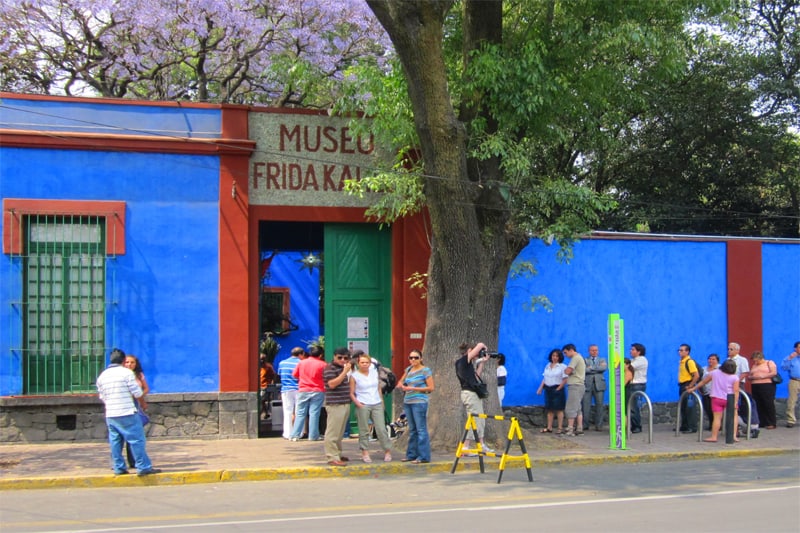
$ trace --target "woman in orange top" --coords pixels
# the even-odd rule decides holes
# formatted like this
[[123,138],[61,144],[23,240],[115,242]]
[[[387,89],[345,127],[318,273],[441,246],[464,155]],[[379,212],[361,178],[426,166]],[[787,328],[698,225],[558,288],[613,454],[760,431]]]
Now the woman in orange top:
[[758,413],[760,424],[769,430],[776,428],[776,420],[775,401],[776,386],[772,381],[772,377],[777,374],[777,365],[772,361],[765,359],[763,353],[759,351],[755,351],[751,356],[751,366],[748,378],[751,385],[751,394],[756,406]]

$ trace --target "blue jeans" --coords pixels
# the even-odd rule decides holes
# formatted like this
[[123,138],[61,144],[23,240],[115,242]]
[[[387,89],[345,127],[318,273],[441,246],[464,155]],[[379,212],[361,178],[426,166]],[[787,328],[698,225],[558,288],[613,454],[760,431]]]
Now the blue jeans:
[[[642,428],[641,424],[640,403],[641,396],[637,396],[634,400],[634,402],[631,407],[630,427],[632,431],[640,431]],[[646,383],[632,383],[626,386],[627,399],[626,397],[626,404],[629,404],[630,395],[637,391],[646,391]]]
[[319,424],[320,413],[324,402],[324,392],[298,392],[297,397],[295,423],[292,432],[291,438],[300,438],[307,418],[309,422],[309,440],[316,440],[320,437]]
[[410,403],[404,404],[404,409],[407,418],[409,430],[409,439],[406,454],[406,458],[410,460],[431,461],[431,451],[430,442],[427,425],[427,420],[428,402],[421,402],[419,403]]
[[[697,401],[693,394],[689,394],[680,405],[681,423],[680,431],[697,431],[697,415],[695,402]],[[683,384],[679,384],[679,398],[688,388],[690,381]]]
[[146,439],[141,419],[138,413],[125,416],[106,418],[111,450],[112,466],[115,473],[121,473],[127,470],[123,451],[124,443],[128,442],[135,461],[135,466],[138,472],[150,470],[152,465],[145,448]]

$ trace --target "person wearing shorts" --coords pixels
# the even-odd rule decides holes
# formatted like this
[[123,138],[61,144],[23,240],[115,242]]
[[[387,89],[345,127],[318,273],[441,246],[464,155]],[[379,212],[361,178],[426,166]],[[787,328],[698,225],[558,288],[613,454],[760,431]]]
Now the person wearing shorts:
[[[717,442],[721,424],[722,414],[727,405],[728,397],[731,393],[734,397],[734,409],[738,406],[739,388],[739,380],[736,374],[736,362],[728,358],[718,369],[712,371],[704,376],[702,380],[696,384],[686,389],[690,392],[701,388],[707,383],[711,382],[711,406],[713,415],[711,433],[710,437],[703,440],[706,442]],[[734,441],[739,441],[735,437]]]

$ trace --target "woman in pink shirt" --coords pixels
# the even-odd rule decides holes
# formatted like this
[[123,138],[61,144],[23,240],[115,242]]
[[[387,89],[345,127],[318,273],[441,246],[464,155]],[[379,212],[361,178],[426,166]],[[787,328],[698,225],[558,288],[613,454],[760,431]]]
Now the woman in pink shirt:
[[[687,391],[693,391],[701,388],[706,384],[711,382],[711,405],[713,416],[711,436],[703,440],[706,442],[717,442],[721,424],[722,412],[726,409],[728,395],[734,394],[734,409],[738,406],[739,392],[739,381],[736,375],[736,363],[731,359],[727,359],[721,366],[705,375],[702,380],[692,387],[687,388]],[[734,441],[739,441],[735,437]]]

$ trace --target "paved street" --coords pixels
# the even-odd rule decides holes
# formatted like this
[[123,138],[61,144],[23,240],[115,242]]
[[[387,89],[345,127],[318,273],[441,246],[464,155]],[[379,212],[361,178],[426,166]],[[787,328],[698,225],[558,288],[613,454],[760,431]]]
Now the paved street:
[[745,531],[796,532],[800,526],[800,465],[797,454],[772,456],[665,462],[551,466],[534,470],[534,483],[528,482],[523,470],[509,471],[502,484],[497,485],[494,474],[465,471],[454,474],[381,475],[327,479],[126,488],[109,491],[104,489],[13,491],[3,492],[1,505],[3,533],[54,531],[141,531],[159,529],[174,531],[324,531],[408,531],[411,525],[427,531],[520,531],[543,530],[578,531],[640,531],[646,523],[648,532],[675,531],[675,517],[692,515],[695,531]]
[[[431,464],[414,466],[399,461],[405,448],[395,449],[393,463],[377,461],[369,465],[360,463],[357,439],[345,439],[344,452],[353,459],[348,467],[336,469],[326,465],[322,442],[289,442],[279,438],[264,439],[152,440],[148,442],[148,451],[155,465],[164,472],[144,479],[134,475],[113,477],[109,465],[109,451],[107,442],[69,442],[45,444],[0,444],[0,490],[59,487],[112,487],[180,484],[354,476],[395,475],[419,472],[449,472],[454,459],[455,443],[450,451],[435,451]],[[800,450],[800,429],[779,428],[772,431],[762,431],[759,438],[734,444],[698,442],[698,435],[675,435],[673,427],[664,424],[655,426],[652,444],[647,442],[646,432],[631,437],[625,450],[610,450],[608,432],[587,431],[583,437],[571,438],[527,432],[524,442],[535,468],[552,464],[612,462],[641,462],[665,460],[672,458],[693,458],[791,453],[796,457]],[[522,460],[508,463],[504,479],[516,472],[525,475]],[[462,458],[458,471],[477,467],[477,458]],[[497,458],[487,458],[487,471],[496,476],[498,469]],[[509,453],[518,457],[522,452],[515,442]],[[373,445],[374,459],[378,456]]]

